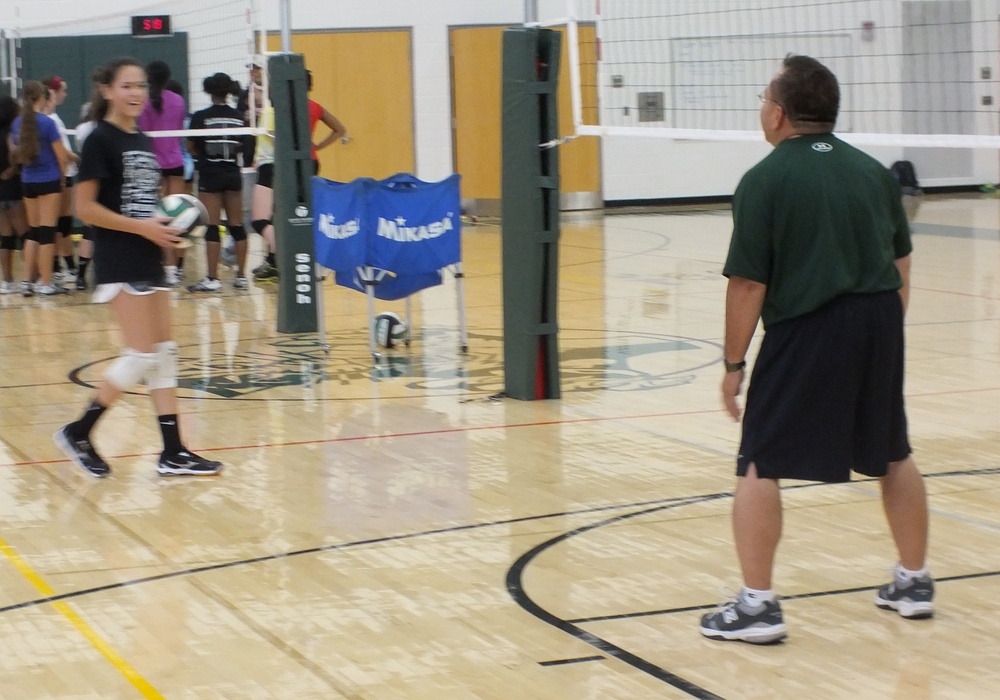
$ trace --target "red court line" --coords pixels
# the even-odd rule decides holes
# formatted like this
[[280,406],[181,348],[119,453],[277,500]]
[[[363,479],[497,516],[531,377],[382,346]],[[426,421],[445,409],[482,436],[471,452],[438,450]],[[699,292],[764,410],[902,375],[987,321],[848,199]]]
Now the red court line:
[[[950,295],[956,295],[965,297],[982,299],[996,301],[1000,301],[1000,298],[992,296],[958,291],[937,289],[912,286],[910,291],[916,291],[929,292]],[[980,319],[972,319],[971,322],[974,322]]]
[[[704,409],[691,411],[683,411],[627,416],[596,417],[495,425],[462,427],[422,431],[331,438],[217,447],[193,448],[198,452],[211,452],[279,447],[286,447],[401,438],[428,436],[535,427],[653,418],[719,413],[723,409]],[[68,459],[17,462],[5,466],[38,466],[65,463]],[[160,455],[156,452],[115,455],[111,459],[122,459],[155,456]]]
[[[314,440],[307,440],[215,447],[193,448],[198,452],[213,452],[340,443],[360,441],[429,436],[536,427],[630,420],[636,420],[722,413],[724,408],[633,415],[581,418],[496,425],[462,427],[433,430],[330,438]],[[968,394],[1000,391],[1000,386],[964,390],[948,390],[907,395],[907,399],[959,394]],[[65,463],[67,459],[17,462],[0,467],[40,466]],[[126,459],[159,455],[158,451],[154,452],[114,455],[111,459]]]

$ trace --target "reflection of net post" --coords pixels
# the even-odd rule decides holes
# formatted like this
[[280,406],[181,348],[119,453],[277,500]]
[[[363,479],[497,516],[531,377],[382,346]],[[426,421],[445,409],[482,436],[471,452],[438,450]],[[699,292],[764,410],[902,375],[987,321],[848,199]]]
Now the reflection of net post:
[[507,30],[503,35],[502,156],[502,240],[505,391],[509,397],[525,400],[560,398],[560,388],[557,337],[558,241],[560,224],[559,149],[553,146],[558,141],[557,96],[561,35],[556,31],[533,28]]
[[311,194],[311,179],[313,172],[308,114],[307,88],[304,58],[301,54],[281,54],[270,57],[267,65],[275,116],[274,201],[273,223],[275,231],[279,284],[277,319],[277,331],[287,333],[315,332],[318,326],[314,267],[315,255]]

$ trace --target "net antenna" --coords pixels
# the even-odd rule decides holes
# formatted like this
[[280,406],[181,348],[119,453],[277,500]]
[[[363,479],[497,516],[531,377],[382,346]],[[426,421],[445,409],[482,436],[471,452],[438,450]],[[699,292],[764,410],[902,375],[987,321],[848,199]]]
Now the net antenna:
[[[267,0],[253,0],[257,15],[252,26],[251,51],[252,57],[250,63],[259,67],[261,78],[260,86],[253,85],[252,77],[248,79],[248,94],[249,126],[256,133],[261,133],[263,129],[258,128],[261,117],[260,113],[270,108],[271,104],[270,100],[269,79],[267,68],[267,58],[270,54],[267,49],[267,33],[259,19],[261,12],[259,5]],[[261,93],[261,104],[258,108],[254,93],[258,89]]]
[[260,118],[260,112],[271,108],[269,72],[268,74],[268,57],[291,52],[291,11],[290,0],[254,0],[257,4],[270,2],[269,7],[277,12],[280,19],[279,29],[280,49],[275,51],[269,49],[268,42],[268,33],[259,22],[255,26],[254,44],[256,48],[253,57],[253,63],[261,67],[261,108],[257,107],[255,100],[250,100],[250,125],[258,133],[262,133],[263,129],[257,128]]
[[[525,0],[525,27],[554,28],[565,27],[568,47],[568,59],[572,67],[569,73],[571,82],[574,86],[571,93],[575,125],[582,124],[582,112],[579,121],[577,116],[581,111],[582,92],[580,88],[580,59],[578,25],[572,14],[573,6],[573,0],[568,0],[567,4],[569,11],[565,17],[543,20],[539,20],[538,5],[538,0]],[[581,136],[592,135],[577,131],[543,143],[539,144],[540,148],[546,149],[555,147],[573,140]]]
[[[1000,68],[1000,40],[996,0],[962,0],[940,3],[901,2],[892,0],[714,0],[567,0],[573,126],[576,135],[627,136],[719,141],[761,141],[758,98],[789,53],[814,56],[836,73],[841,87],[841,109],[836,131],[845,141],[865,146],[1000,148],[1000,115],[995,75]],[[588,87],[576,29],[581,20],[596,22],[597,109],[589,109],[585,98]]]

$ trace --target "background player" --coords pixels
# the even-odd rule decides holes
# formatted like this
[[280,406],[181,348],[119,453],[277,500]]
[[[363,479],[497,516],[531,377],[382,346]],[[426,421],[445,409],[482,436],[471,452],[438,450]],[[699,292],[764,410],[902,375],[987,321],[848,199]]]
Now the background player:
[[[64,174],[69,157],[56,124],[51,118],[43,113],[48,97],[48,89],[39,81],[28,81],[23,85],[23,114],[16,118],[12,126],[9,141],[14,159],[21,167],[22,195],[30,229],[24,240],[24,280],[22,292],[27,297],[36,293],[46,297],[63,291],[53,286],[53,258],[58,220],[60,216]],[[37,274],[40,283],[33,284]]]
[[[166,88],[172,74],[169,67],[164,61],[153,61],[147,65],[146,71],[149,82],[149,99],[138,121],[139,128],[145,132],[182,130],[188,112],[182,96]],[[181,136],[153,138],[153,146],[161,171],[161,195],[181,193],[185,190],[184,171],[184,155]],[[164,249],[164,257],[168,283],[172,286],[179,284],[181,276],[183,249]]]
[[[221,245],[219,228],[222,223],[221,213],[225,211],[227,228],[235,243],[237,271],[233,284],[234,289],[246,289],[248,284],[245,274],[247,243],[242,210],[242,178],[240,167],[242,153],[247,147],[252,148],[253,136],[193,136],[188,139],[188,149],[195,159],[198,173],[198,195],[208,211],[210,221],[205,236],[207,264],[206,277],[188,288],[190,292],[212,292],[221,290],[222,286],[217,276]],[[203,89],[212,99],[212,106],[194,113],[191,118],[190,129],[240,128],[245,126],[243,116],[227,102],[230,95],[239,95],[239,84],[228,75],[220,72],[204,79]]]

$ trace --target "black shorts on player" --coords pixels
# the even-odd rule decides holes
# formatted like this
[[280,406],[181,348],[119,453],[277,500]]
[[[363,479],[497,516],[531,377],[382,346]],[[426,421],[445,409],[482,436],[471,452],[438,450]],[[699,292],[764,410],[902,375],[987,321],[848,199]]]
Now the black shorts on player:
[[241,174],[238,168],[232,169],[214,169],[210,170],[206,169],[199,173],[198,186],[199,192],[206,193],[241,192],[243,183]]

